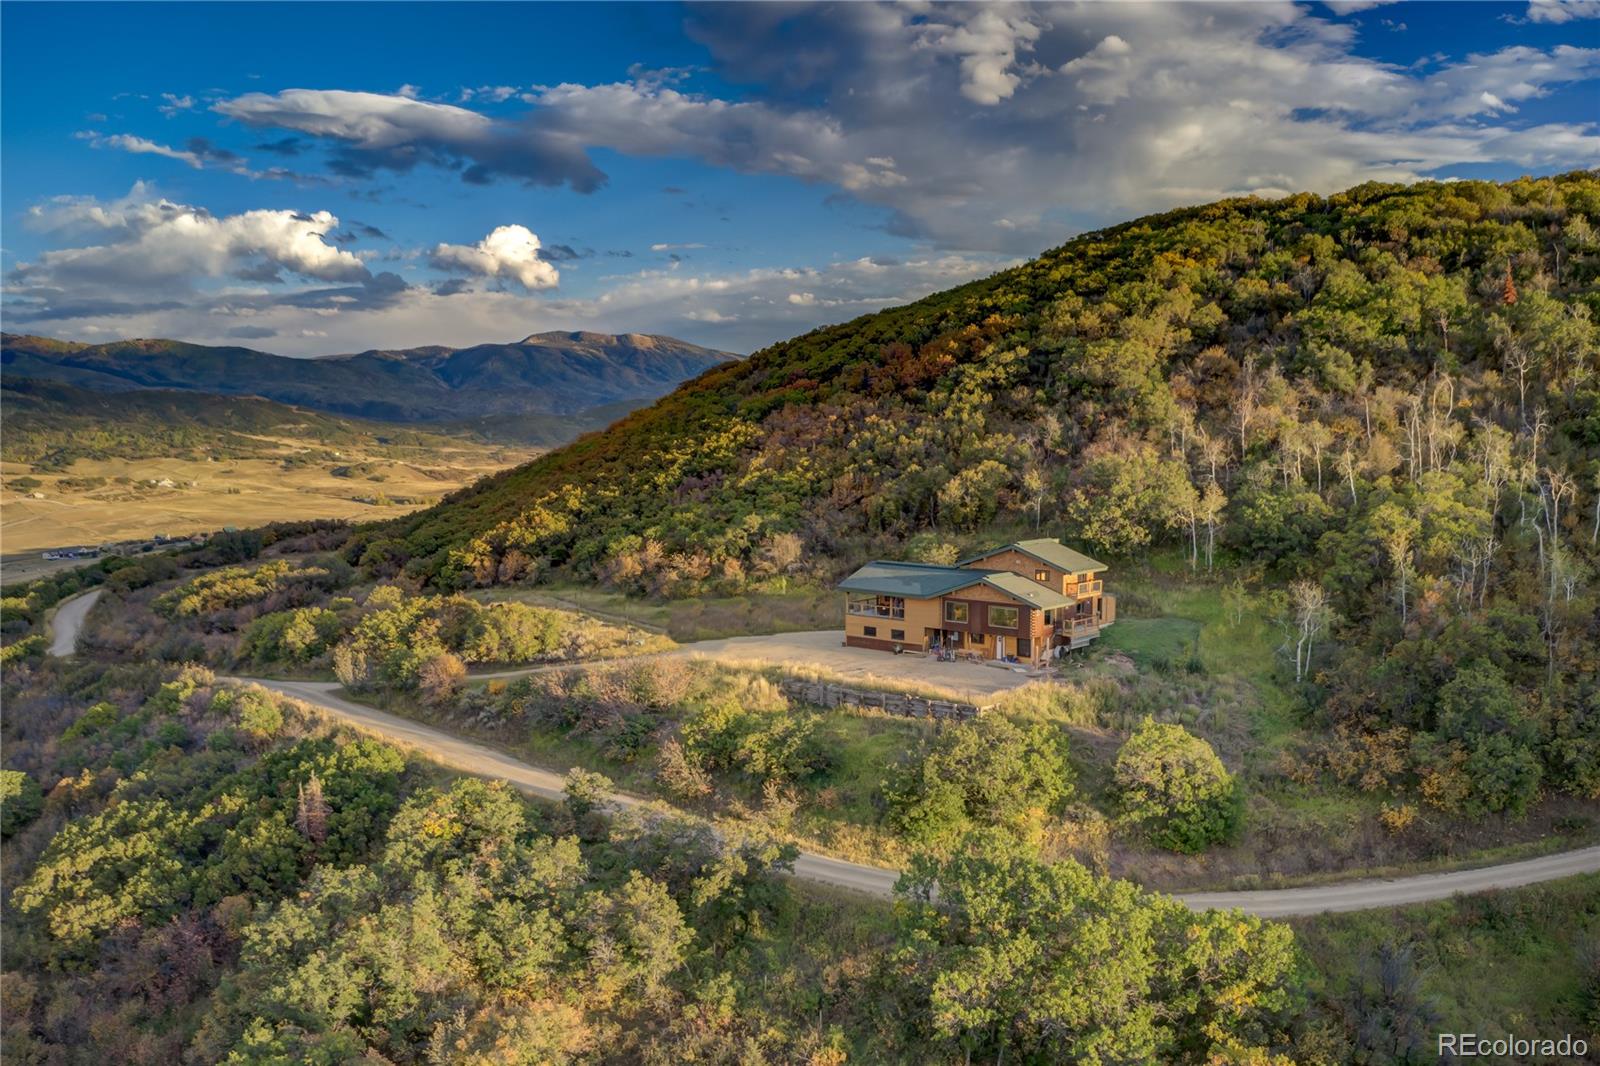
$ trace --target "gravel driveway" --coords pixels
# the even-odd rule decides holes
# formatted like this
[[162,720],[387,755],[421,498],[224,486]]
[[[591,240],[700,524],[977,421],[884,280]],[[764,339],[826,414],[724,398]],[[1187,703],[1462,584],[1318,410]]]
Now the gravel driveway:
[[682,647],[670,654],[699,656],[722,662],[771,663],[795,667],[816,666],[850,678],[931,685],[972,696],[985,696],[1015,688],[1033,680],[1025,672],[968,662],[940,662],[920,654],[895,655],[889,652],[843,646],[843,630],[824,630],[731,638],[697,642]]

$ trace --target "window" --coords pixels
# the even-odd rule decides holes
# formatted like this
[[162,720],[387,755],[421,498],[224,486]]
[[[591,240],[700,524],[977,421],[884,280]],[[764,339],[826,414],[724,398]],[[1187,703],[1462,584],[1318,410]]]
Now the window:
[[961,602],[945,601],[945,620],[952,623],[965,624],[969,621],[969,604]]
[[852,593],[847,596],[847,613],[867,616],[889,618],[904,618],[904,598],[898,597]]
[[863,630],[864,635],[868,637],[876,637],[877,633],[876,627],[872,626],[865,626]]
[[1037,569],[1034,574],[1034,580],[1039,583],[1044,584],[1049,584],[1050,580],[1050,572],[1045,569]]
[[903,641],[905,638],[905,630],[895,629],[891,631],[891,639],[898,641]]
[[1046,610],[1043,615],[1043,620],[1046,626],[1053,624],[1053,612],[1049,610]]
[[988,620],[990,628],[1011,629],[1017,629],[1019,622],[1019,608],[1013,607],[990,605],[988,609]]
[[970,635],[970,644],[981,646],[985,643],[985,638],[983,633],[979,632],[975,632]]

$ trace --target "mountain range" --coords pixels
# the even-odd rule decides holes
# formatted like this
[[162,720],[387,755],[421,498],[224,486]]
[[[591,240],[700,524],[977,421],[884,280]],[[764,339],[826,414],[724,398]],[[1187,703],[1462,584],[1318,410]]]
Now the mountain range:
[[514,422],[527,415],[561,416],[564,425],[589,426],[649,401],[709,369],[739,356],[659,335],[548,331],[508,344],[380,350],[309,359],[283,357],[243,347],[215,347],[168,340],[127,340],[94,345],[5,333],[0,360],[6,380],[45,379],[94,391],[175,390],[229,396],[254,396],[319,411],[397,423]]

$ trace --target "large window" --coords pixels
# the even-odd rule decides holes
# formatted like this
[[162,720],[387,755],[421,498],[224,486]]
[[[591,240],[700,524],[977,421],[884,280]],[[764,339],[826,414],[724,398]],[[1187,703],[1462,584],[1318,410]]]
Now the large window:
[[969,622],[969,605],[963,602],[945,601],[945,620],[952,623],[965,624]]
[[847,599],[847,612],[854,615],[887,618],[903,619],[905,615],[905,600],[900,597],[854,594],[848,594]]
[[1004,629],[1017,629],[1019,624],[1019,609],[1015,607],[992,605],[988,606],[988,623],[991,628]]

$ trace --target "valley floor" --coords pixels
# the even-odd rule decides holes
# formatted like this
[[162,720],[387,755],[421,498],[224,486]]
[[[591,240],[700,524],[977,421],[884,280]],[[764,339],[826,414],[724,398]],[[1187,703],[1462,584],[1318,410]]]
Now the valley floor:
[[[292,442],[282,442],[283,455],[231,459],[175,458],[77,460],[63,471],[41,471],[21,463],[4,463],[4,491],[0,495],[0,542],[13,554],[71,545],[89,545],[161,534],[176,536],[233,526],[243,529],[286,520],[338,519],[366,521],[388,518],[437,502],[439,498],[502,468],[529,460],[537,451],[467,444],[407,461],[349,453],[308,463],[296,460]],[[7,576],[8,581],[25,580],[39,574],[18,572]],[[355,473],[338,477],[333,469]]]

